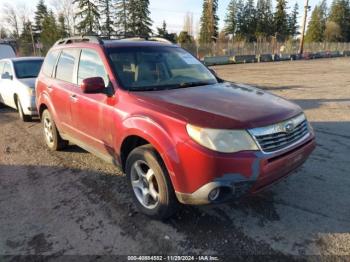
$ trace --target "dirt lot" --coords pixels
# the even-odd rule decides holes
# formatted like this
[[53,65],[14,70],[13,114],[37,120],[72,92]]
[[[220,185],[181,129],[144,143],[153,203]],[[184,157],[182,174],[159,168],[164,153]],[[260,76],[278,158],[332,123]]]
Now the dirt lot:
[[238,82],[253,84],[294,101],[304,108],[317,133],[318,148],[299,172],[260,195],[235,203],[209,207],[183,207],[177,216],[165,223],[151,220],[135,211],[131,203],[125,179],[118,170],[74,145],[62,152],[51,152],[43,145],[40,122],[24,123],[19,121],[16,112],[6,108],[0,110],[0,254],[12,255],[25,254],[42,254],[46,255],[79,254],[89,255],[118,254],[130,255],[141,254],[215,254],[219,255],[280,254],[350,254],[350,156],[350,59],[331,59],[325,60],[221,66],[215,68],[221,77]]

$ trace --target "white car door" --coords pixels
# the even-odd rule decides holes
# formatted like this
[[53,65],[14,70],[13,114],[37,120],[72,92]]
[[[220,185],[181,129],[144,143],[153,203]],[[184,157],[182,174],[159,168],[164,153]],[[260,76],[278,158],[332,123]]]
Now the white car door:
[[17,108],[16,107],[14,100],[14,76],[12,67],[10,63],[11,62],[5,62],[1,76],[0,92],[2,97],[3,103],[13,108]]

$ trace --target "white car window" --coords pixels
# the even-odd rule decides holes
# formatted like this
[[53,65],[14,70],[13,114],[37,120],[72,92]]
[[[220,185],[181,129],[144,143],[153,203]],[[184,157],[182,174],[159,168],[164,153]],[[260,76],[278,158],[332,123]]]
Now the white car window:
[[2,75],[2,79],[10,79],[8,78],[13,77],[13,73],[10,63],[6,62],[4,66],[3,72]]

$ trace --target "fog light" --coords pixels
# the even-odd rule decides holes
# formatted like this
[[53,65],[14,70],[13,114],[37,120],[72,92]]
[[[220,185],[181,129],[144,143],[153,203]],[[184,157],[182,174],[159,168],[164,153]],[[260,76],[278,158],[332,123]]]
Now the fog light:
[[220,188],[216,188],[214,189],[209,193],[208,197],[210,201],[214,201],[217,200],[220,194]]

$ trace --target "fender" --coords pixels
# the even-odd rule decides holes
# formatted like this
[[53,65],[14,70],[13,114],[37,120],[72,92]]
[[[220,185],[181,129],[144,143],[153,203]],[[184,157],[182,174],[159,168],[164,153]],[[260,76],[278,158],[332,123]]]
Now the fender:
[[180,160],[176,150],[176,147],[165,127],[155,121],[147,116],[137,115],[125,119],[122,123],[123,132],[124,136],[119,140],[116,147],[120,153],[122,144],[125,139],[130,136],[138,136],[146,140],[151,143],[161,156],[169,173],[172,182],[175,189],[177,188],[176,174],[180,174],[183,172],[181,170],[177,170],[179,166],[178,164]]
[[[53,106],[48,94],[46,92],[42,92],[38,98],[37,99],[37,108],[39,115],[40,113],[40,108],[43,104],[44,105],[47,107],[51,114],[55,122],[56,126],[59,129],[57,130],[61,130],[61,128],[60,121],[57,121],[57,113],[54,106]],[[40,114],[39,117],[41,118]]]

